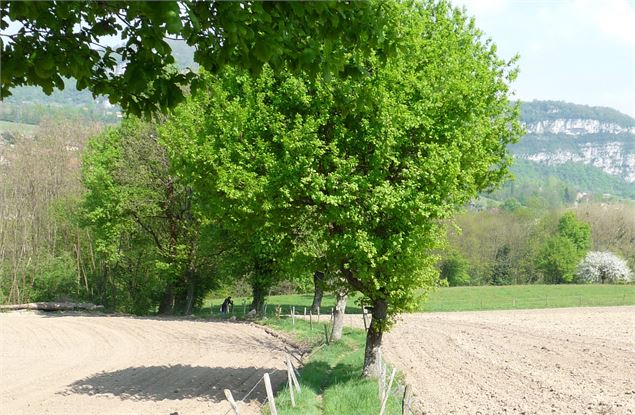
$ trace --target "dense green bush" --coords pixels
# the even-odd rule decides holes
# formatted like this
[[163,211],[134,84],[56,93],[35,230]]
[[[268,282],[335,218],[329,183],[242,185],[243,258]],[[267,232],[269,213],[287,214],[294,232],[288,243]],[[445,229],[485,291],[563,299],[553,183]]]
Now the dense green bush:
[[37,268],[34,269],[35,277],[33,283],[31,298],[34,301],[62,301],[79,299],[81,296],[81,290],[75,260],[68,254],[65,253],[59,256],[49,256],[42,260]]

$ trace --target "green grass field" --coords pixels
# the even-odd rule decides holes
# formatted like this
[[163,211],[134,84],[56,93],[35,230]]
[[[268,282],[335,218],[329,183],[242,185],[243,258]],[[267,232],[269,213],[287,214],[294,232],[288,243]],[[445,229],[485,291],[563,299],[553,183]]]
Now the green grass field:
[[[635,285],[530,285],[455,287],[439,288],[429,294],[421,304],[418,310],[423,312],[522,309],[593,306],[635,305]],[[276,305],[280,305],[284,314],[289,314],[289,307],[295,306],[296,314],[304,314],[304,308],[310,307],[312,300],[312,294],[300,294],[296,295],[284,295],[267,297],[267,315],[274,315]],[[250,298],[234,298],[234,313],[240,315],[249,307]],[[222,299],[213,299],[208,301],[201,315],[209,314],[210,310],[218,315]],[[334,296],[325,295],[321,307],[322,314],[329,314],[334,304]],[[360,308],[353,297],[348,303],[347,313],[360,313]]]
[[0,121],[0,132],[5,131],[16,133],[20,133],[29,135],[33,133],[38,126],[29,124],[17,123],[5,121]]

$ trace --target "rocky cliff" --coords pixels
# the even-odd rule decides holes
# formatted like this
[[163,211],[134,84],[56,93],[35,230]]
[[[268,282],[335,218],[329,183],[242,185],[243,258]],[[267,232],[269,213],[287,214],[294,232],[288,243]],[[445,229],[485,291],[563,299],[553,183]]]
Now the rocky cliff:
[[635,119],[608,108],[592,107],[549,101],[534,101],[522,104],[521,113],[526,134],[519,143],[512,146],[511,150],[517,158],[548,165],[557,165],[571,162],[594,166],[609,174],[620,178],[629,183],[635,183]]

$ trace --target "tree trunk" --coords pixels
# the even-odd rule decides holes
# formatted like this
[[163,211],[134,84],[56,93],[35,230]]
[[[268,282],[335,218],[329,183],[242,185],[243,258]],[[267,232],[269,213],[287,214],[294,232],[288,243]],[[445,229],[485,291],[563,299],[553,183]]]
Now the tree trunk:
[[347,298],[347,294],[338,290],[336,292],[336,305],[334,309],[333,316],[333,324],[330,341],[333,342],[341,340],[344,323]]
[[315,315],[318,311],[318,309],[321,305],[321,303],[323,296],[323,291],[324,273],[320,271],[315,271],[313,276],[314,284],[314,293],[313,302],[311,306],[311,310]]
[[374,300],[372,304],[372,319],[367,334],[364,359],[363,376],[367,378],[375,378],[380,376],[379,372],[380,364],[379,360],[380,356],[380,352],[383,334],[383,327],[386,321],[387,315],[387,303],[383,300]]
[[173,314],[174,311],[175,299],[174,287],[171,284],[166,287],[166,290],[160,303],[158,313],[165,315]]
[[250,306],[250,311],[255,311],[258,316],[264,315],[264,308],[265,298],[267,293],[267,289],[265,286],[258,284],[252,284],[252,288],[253,298],[252,302]]
[[192,314],[194,301],[194,281],[189,280],[187,287],[186,302],[184,313],[184,314],[188,316]]

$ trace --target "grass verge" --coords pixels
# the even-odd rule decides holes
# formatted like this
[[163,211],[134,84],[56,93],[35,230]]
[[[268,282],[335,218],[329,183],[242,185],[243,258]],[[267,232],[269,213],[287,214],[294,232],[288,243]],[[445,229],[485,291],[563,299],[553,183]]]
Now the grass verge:
[[[380,410],[379,387],[376,381],[361,378],[364,357],[365,331],[345,327],[342,341],[323,346],[325,323],[314,324],[312,331],[308,322],[297,319],[294,326],[289,318],[261,320],[261,324],[291,336],[295,341],[314,347],[314,351],[300,370],[300,378],[301,392],[295,394],[296,407],[292,407],[288,389],[284,387],[276,396],[276,407],[279,415],[357,415],[378,414]],[[392,389],[394,393],[389,397],[385,414],[401,414],[401,397],[397,392],[397,382],[395,381]],[[269,413],[267,405],[264,413]]]
[[[561,285],[527,285],[448,287],[439,288],[429,293],[426,300],[421,305],[418,311],[426,312],[520,309],[599,306],[635,305],[635,284],[608,284],[604,285],[588,284],[583,285],[565,284]],[[295,307],[296,314],[303,314],[306,307],[307,313],[312,301],[312,294],[299,294],[295,295],[268,296],[267,316],[274,316],[276,304],[282,306],[282,314],[289,314],[290,307]],[[218,314],[222,299],[208,300],[208,306],[201,311],[201,315]],[[250,298],[235,298],[235,314],[239,316],[248,308]],[[321,307],[323,315],[328,316],[335,301],[333,296],[325,294]],[[349,301],[347,313],[354,314],[362,312],[352,297]]]

